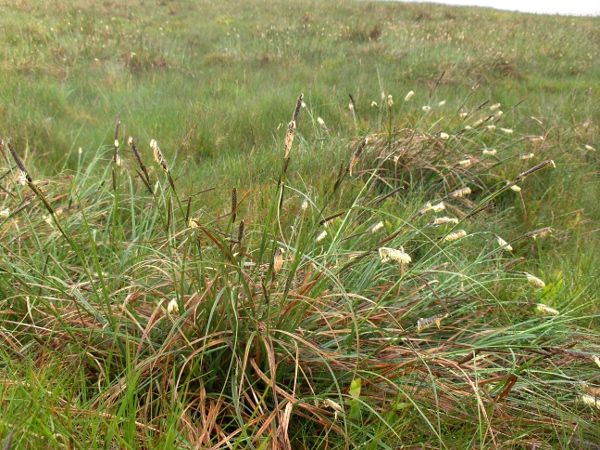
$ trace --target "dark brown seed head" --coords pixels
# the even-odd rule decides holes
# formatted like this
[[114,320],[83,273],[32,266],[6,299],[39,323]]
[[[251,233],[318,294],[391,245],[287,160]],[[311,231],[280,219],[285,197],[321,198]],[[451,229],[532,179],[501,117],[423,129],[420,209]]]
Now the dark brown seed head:
[[11,143],[8,143],[8,147],[11,154],[16,163],[18,168],[23,172],[28,182],[32,182],[32,180],[23,162],[15,150]]

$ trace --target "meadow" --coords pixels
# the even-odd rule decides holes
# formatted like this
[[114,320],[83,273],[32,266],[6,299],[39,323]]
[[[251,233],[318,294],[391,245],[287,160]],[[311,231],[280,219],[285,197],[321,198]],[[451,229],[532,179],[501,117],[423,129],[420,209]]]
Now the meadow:
[[522,15],[485,9],[409,4],[315,0],[281,1],[47,1],[7,0],[0,3],[0,139],[0,442],[4,448],[143,449],[315,449],[600,448],[600,337],[599,333],[600,193],[600,18]]

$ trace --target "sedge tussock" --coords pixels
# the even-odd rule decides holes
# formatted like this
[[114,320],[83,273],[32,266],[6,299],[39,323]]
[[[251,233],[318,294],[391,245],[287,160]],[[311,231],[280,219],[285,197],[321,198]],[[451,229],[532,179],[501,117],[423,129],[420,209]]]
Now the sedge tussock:
[[540,313],[548,315],[557,316],[561,313],[559,311],[546,305],[542,304],[536,304],[536,310]]
[[447,235],[442,239],[447,242],[452,242],[462,238],[466,236],[467,234],[465,230],[458,230],[453,232],[452,232]]
[[392,260],[403,264],[407,264],[411,262],[412,258],[405,252],[403,248],[397,249],[385,247],[382,247],[378,250],[381,262],[386,262]]

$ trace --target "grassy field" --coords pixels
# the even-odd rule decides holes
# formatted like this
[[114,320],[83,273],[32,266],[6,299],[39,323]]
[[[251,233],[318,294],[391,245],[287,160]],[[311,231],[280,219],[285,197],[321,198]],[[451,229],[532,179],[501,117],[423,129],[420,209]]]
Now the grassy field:
[[219,2],[215,1],[106,2],[9,0],[0,3],[0,120],[0,443],[4,448],[143,449],[147,448],[310,449],[600,448],[600,337],[599,333],[600,195],[600,19],[526,15],[482,9],[407,4],[316,0]]

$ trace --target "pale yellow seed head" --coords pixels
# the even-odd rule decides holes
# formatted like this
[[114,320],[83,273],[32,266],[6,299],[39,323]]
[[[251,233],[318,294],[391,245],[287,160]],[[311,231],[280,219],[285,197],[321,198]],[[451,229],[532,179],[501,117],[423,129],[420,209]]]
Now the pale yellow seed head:
[[392,107],[393,105],[394,104],[392,95],[388,95],[387,100],[388,107]]
[[441,132],[439,136],[441,138],[439,139],[445,140],[449,139],[450,136],[447,133]]
[[581,400],[584,404],[600,409],[600,398],[591,395],[585,394],[580,397]]
[[521,188],[517,185],[513,185],[509,188],[513,191],[516,192],[521,192]]
[[465,187],[465,188],[458,189],[454,191],[447,195],[451,198],[454,198],[463,197],[466,195],[467,195],[471,194],[471,190],[469,187]]
[[404,101],[407,101],[411,99],[414,95],[414,91],[410,90],[412,91],[409,91],[406,95],[404,99]]
[[534,153],[525,153],[527,154],[523,154],[518,157],[522,160],[530,159],[534,157],[535,156]]
[[500,128],[501,131],[507,134],[512,134],[513,132],[513,130],[508,128]]
[[411,257],[402,249],[396,249],[384,247],[379,248],[379,255],[382,262],[386,262],[392,260],[398,262],[402,264],[407,264],[412,261]]
[[368,232],[373,233],[377,232],[378,231],[384,227],[384,225],[382,221],[380,221],[369,228]]
[[457,218],[443,217],[438,217],[440,218],[435,218],[432,224],[434,226],[438,226],[450,223],[454,224],[458,224],[459,220]]
[[496,155],[497,152],[496,149],[484,149],[482,152],[483,155],[491,156]]
[[377,108],[378,106],[377,102],[376,101],[372,101],[371,106],[372,107]]
[[320,126],[324,127],[325,126],[325,122],[324,121],[321,117],[317,117],[317,122],[318,122]]
[[437,106],[440,107],[445,105],[446,104],[446,100],[442,100],[444,101],[440,101]]
[[431,210],[437,213],[445,209],[445,204],[442,202],[438,202],[440,203],[431,206]]
[[595,151],[597,150],[593,147],[589,145],[585,145],[584,147],[586,147],[584,148],[590,151]]
[[497,128],[496,127],[495,125],[491,125],[487,126],[487,128],[488,130],[493,131]]
[[458,230],[451,233],[450,233],[444,237],[444,241],[451,242],[455,241],[461,238],[466,236],[467,234],[465,230]]
[[173,300],[170,300],[167,306],[167,313],[170,315],[175,315],[179,314],[179,307],[177,302],[176,299],[171,299]]
[[491,105],[489,109],[491,110],[495,110],[501,107],[501,103],[496,103],[492,105]]
[[463,167],[467,167],[471,165],[472,163],[473,162],[469,159],[465,159],[467,160],[462,160],[458,162],[459,165]]
[[498,245],[505,250],[509,251],[513,251],[513,250],[512,246],[508,244],[505,240],[498,236],[497,239]]
[[539,278],[532,275],[528,273],[525,273],[528,283],[532,286],[538,288],[544,288],[546,285],[544,281]]
[[536,304],[536,310],[540,313],[548,315],[556,316],[560,314],[561,313],[557,310],[546,305],[540,304]]
[[425,111],[426,112],[430,110],[431,109],[430,106],[426,105],[422,107],[422,111]]
[[10,211],[7,207],[6,209],[0,210],[0,218],[6,218],[10,215]]
[[326,230],[324,230],[318,236],[317,235],[316,242],[319,242],[324,239],[327,235],[328,234]]

